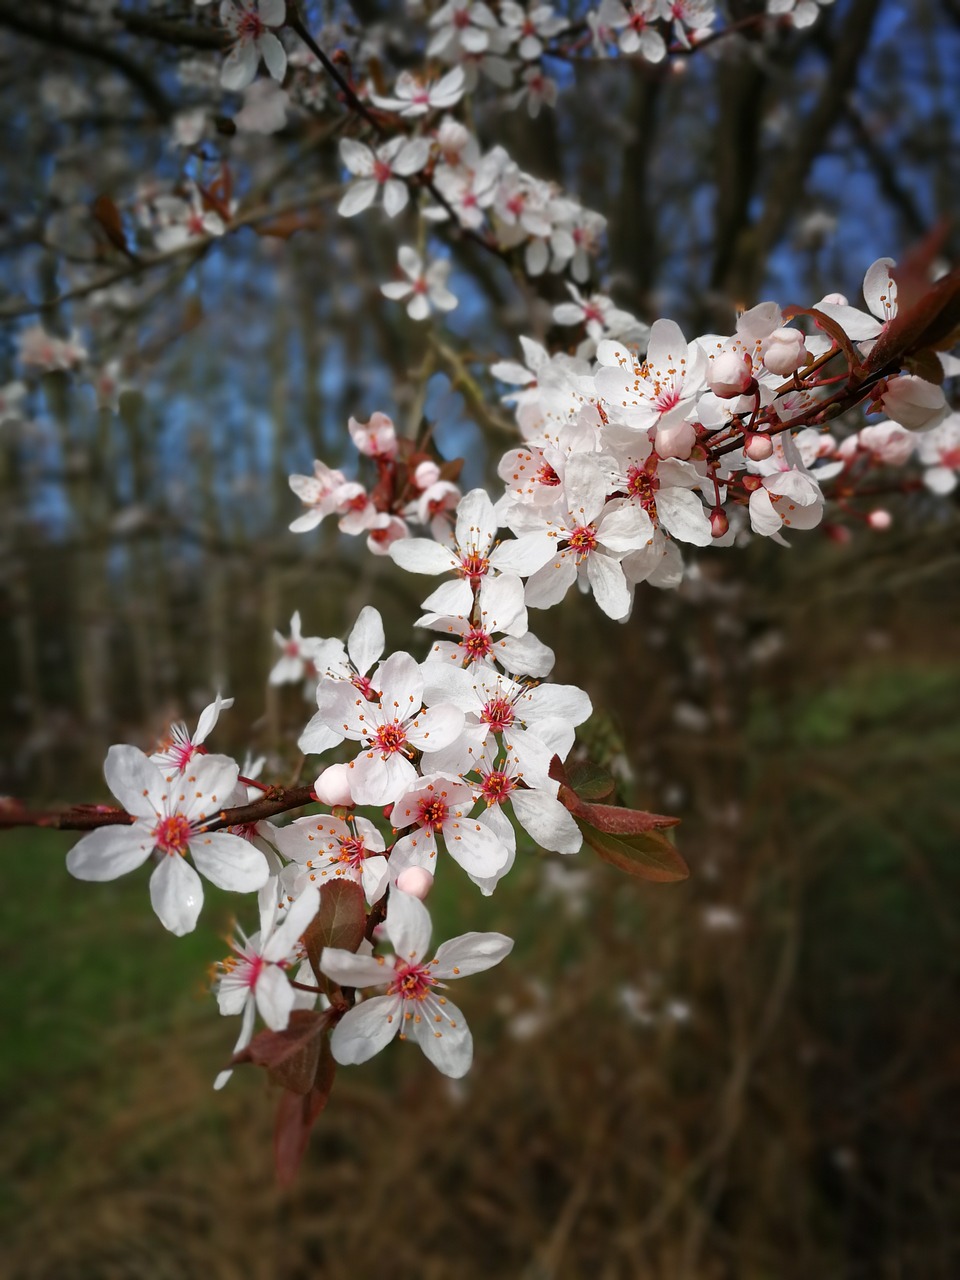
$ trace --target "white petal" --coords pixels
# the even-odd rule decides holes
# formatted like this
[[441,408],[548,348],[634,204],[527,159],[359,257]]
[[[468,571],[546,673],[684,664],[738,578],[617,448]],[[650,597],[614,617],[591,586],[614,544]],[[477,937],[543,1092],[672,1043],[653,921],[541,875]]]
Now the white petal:
[[164,856],[155,868],[150,879],[150,894],[152,906],[164,927],[178,936],[191,932],[195,927],[203,902],[203,890],[200,878],[195,870],[179,855],[169,854]]
[[250,842],[229,832],[219,831],[192,837],[190,841],[190,851],[198,870],[213,883],[223,889],[242,892],[252,892],[261,888],[269,878],[269,867],[263,854]]
[[391,167],[394,173],[404,176],[409,176],[421,170],[426,164],[430,151],[430,143],[428,139],[423,138],[409,139],[400,147],[392,161]]
[[330,1041],[331,1051],[335,1060],[342,1065],[352,1065],[366,1062],[389,1043],[400,1029],[401,1020],[400,1013],[402,1002],[398,996],[379,996],[365,1001],[345,1014],[333,1031]]
[[576,853],[582,846],[582,834],[571,814],[556,798],[541,790],[517,790],[511,793],[510,799],[519,822],[542,848],[562,853]]
[[509,856],[509,850],[490,829],[470,817],[444,824],[443,831],[445,845],[450,856],[471,875],[486,879],[496,875],[503,867]]
[[280,925],[265,945],[262,953],[265,960],[277,962],[287,959],[294,950],[299,939],[306,930],[319,910],[320,900],[319,889],[314,885],[309,885],[304,889],[296,900],[284,911]]
[[452,1078],[459,1078],[466,1074],[472,1064],[473,1050],[472,1037],[463,1015],[457,1006],[448,1001],[441,1005],[436,1001],[427,1001],[417,1015],[404,1023],[404,1028],[420,1046],[425,1055],[440,1072]]
[[409,199],[409,192],[406,184],[397,179],[388,179],[384,185],[383,194],[383,206],[388,217],[394,217],[406,207]]
[[420,961],[428,948],[432,928],[429,912],[420,900],[393,888],[389,897],[386,919],[386,931],[398,957],[406,963]]
[[241,91],[250,85],[255,78],[259,59],[258,53],[252,41],[243,39],[227,56],[221,67],[220,80],[222,87],[230,91]]
[[426,574],[436,574],[450,571],[457,566],[458,560],[449,549],[431,539],[419,538],[409,538],[400,540],[391,544],[389,554],[397,564],[411,572]]
[[295,1002],[295,990],[290,984],[284,973],[276,965],[268,964],[260,972],[255,988],[256,1006],[265,1023],[275,1032],[286,1028]]
[[66,856],[67,871],[78,879],[90,881],[106,881],[114,879],[142,865],[152,852],[154,841],[150,828],[140,821],[130,826],[107,826],[99,828],[82,837]]
[[343,217],[349,217],[354,216],[369,207],[374,201],[379,184],[373,179],[364,178],[348,187],[337,207],[338,214]]
[[691,490],[676,487],[661,489],[656,496],[657,514],[664,528],[676,539],[699,546],[709,546],[713,540],[710,522],[701,499]]
[[369,671],[382,655],[385,645],[384,627],[379,612],[371,606],[365,606],[361,611],[348,638],[347,647],[351,662],[359,673],[364,674]]
[[298,741],[298,748],[304,754],[319,754],[338,744],[343,741],[343,734],[331,727],[324,712],[318,712],[311,718]]
[[236,762],[224,756],[210,754],[194,756],[187,767],[187,772],[168,776],[169,790],[168,811],[173,812],[173,806],[193,823],[201,823],[231,804],[239,773],[239,767]]
[[464,711],[450,703],[441,703],[423,712],[407,726],[407,737],[412,746],[425,752],[439,751],[451,745],[459,736],[464,724]]
[[463,977],[486,970],[496,965],[508,955],[514,946],[513,940],[499,933],[471,932],[445,942],[438,949],[430,971],[432,975],[441,979]]
[[131,745],[115,745],[110,747],[104,766],[104,775],[111,791],[123,807],[134,816],[153,820],[163,810],[162,797],[167,790],[163,773],[142,751]]
[[272,33],[267,32],[257,40],[257,46],[269,73],[276,81],[282,82],[286,73],[287,65],[287,57],[285,49],[279,39]]
[[198,724],[192,740],[195,745],[204,743],[218,721],[221,711],[231,708],[234,704],[234,698],[222,698],[218,692],[214,702],[205,707],[199,718]]
[[277,27],[284,23],[286,15],[285,0],[259,0],[258,11],[260,18],[266,26]]
[[340,985],[360,988],[385,985],[392,979],[392,968],[373,956],[355,954],[340,948],[325,947],[322,952],[320,962],[321,971]]
[[375,161],[374,154],[370,148],[364,144],[352,139],[342,139],[339,147],[341,161],[352,175],[360,177],[368,177],[373,173]]

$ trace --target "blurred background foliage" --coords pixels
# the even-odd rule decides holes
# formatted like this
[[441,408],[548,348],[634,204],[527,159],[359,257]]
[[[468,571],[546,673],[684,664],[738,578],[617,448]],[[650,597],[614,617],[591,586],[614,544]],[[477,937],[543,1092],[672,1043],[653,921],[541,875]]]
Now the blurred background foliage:
[[[834,511],[824,531],[702,556],[678,593],[640,588],[632,620],[620,627],[577,598],[548,615],[558,677],[587,686],[598,712],[583,732],[585,751],[615,771],[626,802],[677,815],[691,881],[666,887],[627,881],[586,854],[565,860],[529,849],[491,901],[451,873],[436,886],[437,934],[495,927],[519,939],[509,964],[472,982],[466,1006],[478,1048],[472,1075],[454,1086],[401,1046],[364,1068],[341,1072],[294,1191],[278,1192],[270,1169],[271,1089],[244,1070],[221,1095],[209,1088],[235,1037],[207,994],[206,965],[222,953],[235,902],[212,892],[197,934],[177,941],[162,933],[137,876],[97,887],[70,883],[62,865],[70,837],[38,832],[3,834],[0,1271],[22,1278],[339,1277],[722,1280],[946,1280],[960,1274],[957,993],[960,695],[957,521],[948,504],[911,495],[883,536]],[[285,527],[300,511],[286,480],[316,458],[352,466],[345,418],[383,408],[412,431],[426,418],[444,457],[464,456],[466,484],[489,482],[509,435],[496,429],[496,387],[481,370],[522,332],[567,342],[549,323],[559,281],[530,282],[467,245],[453,246],[459,307],[442,336],[472,371],[495,414],[477,413],[458,366],[377,292],[413,224],[336,220],[333,196],[289,239],[231,234],[192,267],[132,282],[125,310],[89,302],[44,315],[52,331],[78,324],[96,359],[122,358],[132,388],[101,410],[90,387],[57,372],[30,381],[27,415],[0,427],[1,787],[36,803],[105,800],[100,764],[110,741],[153,742],[174,716],[193,717],[217,689],[238,699],[217,729],[216,747],[266,755],[271,778],[296,769],[295,739],[308,711],[297,688],[268,689],[273,634],[299,608],[306,634],[343,634],[365,602],[382,609],[395,647],[423,645],[411,627],[423,585],[328,529],[297,539]],[[610,219],[607,291],[647,321],[668,313],[692,331],[731,325],[736,306],[767,297],[803,304],[839,287],[855,300],[863,270],[879,254],[900,254],[957,208],[960,17],[954,3],[838,0],[813,30],[721,42],[672,73],[588,62],[562,69],[559,109],[534,121],[481,102],[476,127],[538,176],[558,179]],[[7,298],[52,298],[84,274],[77,243],[90,202],[105,192],[120,202],[144,176],[178,177],[188,163],[168,143],[181,63],[199,52],[111,26],[95,51],[64,39],[47,6],[0,5],[0,97],[4,113],[1,272]],[[336,192],[335,139],[299,116],[279,136],[217,138],[239,185],[268,182],[277,200],[317,179]],[[191,4],[172,3],[119,10],[202,24]],[[0,337],[0,383],[17,375],[14,323]],[[354,6],[387,40],[397,6]],[[135,57],[153,89],[104,60],[103,47]]]

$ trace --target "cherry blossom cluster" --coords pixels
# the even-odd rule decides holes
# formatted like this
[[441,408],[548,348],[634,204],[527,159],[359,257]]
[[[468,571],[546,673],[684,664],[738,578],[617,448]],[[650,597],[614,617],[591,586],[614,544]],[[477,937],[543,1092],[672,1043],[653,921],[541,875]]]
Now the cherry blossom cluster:
[[366,424],[351,418],[348,425],[350,436],[359,453],[371,460],[377,471],[377,482],[370,491],[357,481],[348,481],[341,472],[316,459],[313,476],[293,475],[289,478],[290,487],[308,509],[289,526],[293,532],[302,533],[316,528],[328,515],[337,515],[339,531],[355,536],[366,534],[367,548],[376,555],[387,555],[393,541],[410,536],[410,524],[425,526],[442,538],[449,529],[453,513],[461,497],[461,491],[449,476],[453,469],[439,465],[428,453],[416,449],[407,438],[398,437],[392,418],[377,411]]

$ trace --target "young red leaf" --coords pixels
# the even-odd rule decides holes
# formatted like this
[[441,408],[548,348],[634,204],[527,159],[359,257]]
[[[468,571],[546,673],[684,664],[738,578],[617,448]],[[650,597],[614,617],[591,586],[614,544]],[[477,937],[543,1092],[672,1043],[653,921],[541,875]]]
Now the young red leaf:
[[[681,881],[689,876],[689,868],[666,836],[655,830],[626,832],[604,831],[575,815],[585,841],[604,861],[633,876],[657,882]],[[649,818],[656,815],[637,815]],[[598,810],[604,806],[595,806]]]
[[304,1096],[284,1090],[279,1101],[274,1128],[274,1156],[276,1173],[281,1186],[288,1187],[294,1181],[306,1150],[313,1125],[328,1101],[335,1077],[336,1065],[330,1052],[328,1039],[324,1038],[321,1043],[320,1054],[313,1087]]
[[264,1030],[254,1037],[249,1046],[234,1057],[233,1064],[252,1063],[266,1068],[274,1082],[299,1095],[306,1095],[314,1085],[321,1048],[321,1039],[330,1022],[330,1011],[293,1010],[287,1028],[281,1031]]
[[366,914],[363,892],[360,886],[352,881],[338,879],[324,885],[320,891],[320,909],[303,936],[303,940],[312,967],[320,982],[319,958],[323,948],[328,946],[355,952],[363,940],[366,924]]
[[567,772],[566,784],[581,800],[594,802],[603,801],[613,794],[615,787],[615,781],[605,769],[588,761],[574,761]]

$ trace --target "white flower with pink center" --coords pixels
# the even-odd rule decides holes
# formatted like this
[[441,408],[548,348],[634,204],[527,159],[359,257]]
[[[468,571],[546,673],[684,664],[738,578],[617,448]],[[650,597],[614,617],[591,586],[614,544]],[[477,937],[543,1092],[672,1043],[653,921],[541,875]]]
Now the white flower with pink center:
[[397,79],[392,97],[373,95],[373,101],[380,109],[392,112],[409,119],[425,115],[434,110],[446,110],[454,106],[463,96],[465,81],[463,67],[456,67],[435,82],[426,81],[408,71],[402,72]]
[[377,411],[372,414],[368,423],[362,423],[351,416],[348,421],[348,431],[358,452],[377,461],[387,461],[394,458],[397,452],[397,436],[394,422],[387,414]]
[[526,590],[527,605],[536,608],[548,608],[562,600],[571,585],[579,580],[584,590],[592,590],[599,606],[609,617],[617,620],[626,619],[632,604],[632,593],[619,562],[625,555],[646,545],[653,535],[649,515],[642,508],[624,500],[607,502],[609,480],[594,457],[577,453],[569,459],[566,467],[562,502],[548,521],[548,528],[555,537],[555,551],[550,561],[529,578]]
[[287,57],[282,43],[271,28],[282,27],[286,17],[285,0],[223,0],[220,7],[220,19],[234,44],[221,69],[221,84],[226,90],[239,91],[248,87],[254,80],[261,57],[273,79],[282,82],[286,73]]
[[748,461],[748,469],[763,476],[760,486],[751,492],[748,505],[751,526],[755,532],[782,542],[781,529],[786,528],[808,529],[815,527],[822,518],[824,499],[816,480],[805,468],[795,443],[787,432],[775,437],[773,454],[768,460],[757,463]]
[[[250,1043],[257,1011],[270,1030],[279,1031],[287,1027],[291,1013],[298,1004],[306,1006],[315,1004],[315,997],[297,991],[289,982],[288,972],[302,957],[300,939],[319,909],[319,889],[309,884],[289,907],[279,912],[274,886],[270,883],[260,894],[261,929],[248,939],[238,930],[239,937],[231,940],[231,954],[218,964],[217,997],[220,1013],[227,1016],[242,1014],[241,1031],[233,1052],[237,1054]],[[232,1074],[232,1068],[217,1075],[214,1088],[223,1088]]]
[[343,737],[360,742],[363,750],[350,764],[349,789],[356,804],[386,805],[394,802],[417,778],[417,770],[412,760],[417,753],[448,747],[463,729],[463,712],[448,702],[425,708],[423,697],[424,682],[420,667],[410,655],[400,651],[382,662],[373,681],[379,691],[379,701],[369,701],[348,684],[322,683],[318,694],[321,716]]
[[411,246],[401,245],[398,251],[399,266],[407,277],[407,281],[392,281],[381,286],[381,293],[389,299],[407,302],[406,310],[409,317],[417,322],[427,319],[432,309],[445,312],[455,309],[459,299],[446,287],[452,264],[449,259],[439,259],[426,263]]
[[[688,344],[676,322],[660,319],[652,326],[645,359],[641,361],[628,349],[619,349],[613,344],[605,344],[597,354],[602,366],[596,374],[596,391],[617,421],[641,430],[656,426],[658,432],[683,422],[695,409],[697,395],[704,389],[707,367],[706,356],[697,342]],[[662,456],[667,452],[657,441],[657,447]]]
[[292,888],[297,893],[307,883],[323,884],[338,878],[347,879],[361,885],[368,903],[373,904],[382,896],[388,876],[388,867],[383,836],[370,821],[360,816],[354,816],[347,820],[325,813],[297,819],[276,831],[276,844],[281,853],[294,861]]
[[166,740],[148,758],[166,773],[171,769],[184,772],[198,754],[203,754],[203,745],[217,723],[221,712],[232,707],[234,703],[234,698],[222,698],[218,692],[214,701],[203,710],[199,718],[196,730],[191,735],[185,722],[177,722],[171,726]]
[[313,660],[320,677],[317,689],[318,712],[309,721],[298,742],[299,749],[305,754],[319,754],[343,741],[343,735],[333,726],[325,709],[325,691],[346,682],[365,698],[375,699],[378,695],[371,682],[370,673],[383,654],[385,643],[383,624],[379,612],[371,606],[365,606],[358,616],[345,645],[337,638],[320,641]]
[[424,960],[430,940],[431,924],[429,913],[420,900],[394,889],[390,893],[385,928],[396,955],[384,957],[362,956],[331,947],[323,949],[320,967],[325,974],[344,987],[387,986],[386,994],[368,998],[345,1014],[331,1034],[331,1050],[336,1061],[346,1066],[367,1061],[397,1036],[414,1039],[431,1062],[445,1075],[459,1079],[470,1069],[473,1053],[472,1038],[462,1012],[444,996],[447,981],[480,972],[499,963],[512,949],[514,941],[499,933],[468,933],[442,944],[431,961]]
[[[81,880],[110,881],[139,867],[154,854],[156,863],[150,879],[151,904],[164,926],[178,936],[194,930],[203,902],[203,888],[197,869],[220,888],[241,892],[257,891],[266,883],[270,871],[265,856],[246,840],[224,831],[208,832],[203,829],[230,802],[240,772],[236,763],[223,757],[201,756],[190,762],[187,771],[166,778],[160,768],[135,746],[115,745],[108,752],[104,772],[110,790],[135,821],[130,825],[101,827],[84,836],[67,855],[67,870]],[[197,871],[185,859],[190,853]]]
[[553,308],[553,316],[555,323],[562,325],[585,324],[588,336],[596,343],[605,338],[624,336],[624,340],[633,339],[635,331],[639,330],[637,337],[645,336],[645,328],[639,325],[631,313],[618,309],[610,298],[599,294],[584,298],[575,284],[567,282],[566,287],[574,301],[567,303],[562,303]]
[[317,670],[313,662],[323,641],[315,637],[306,637],[302,636],[300,612],[296,611],[291,619],[289,638],[278,631],[274,631],[274,643],[280,650],[280,656],[269,675],[268,684],[275,685],[298,682],[306,679],[310,688],[317,677]]
[[397,840],[390,858],[390,870],[393,878],[410,866],[419,866],[434,874],[438,847],[438,835],[442,837],[446,851],[471,877],[485,880],[497,877],[509,859],[509,848],[491,829],[480,824],[471,814],[475,804],[475,787],[453,774],[432,773],[424,776],[401,796],[391,811],[390,820],[395,830],[416,829]]
[[485,490],[475,489],[462,497],[457,507],[453,546],[428,539],[413,538],[393,543],[390,554],[397,563],[409,571],[424,574],[455,573],[457,581],[443,585],[424,602],[423,607],[430,612],[455,616],[469,614],[473,600],[474,588],[491,573],[511,573],[525,577],[544,564],[552,554],[554,543],[545,530],[497,543],[498,524],[492,502]]
[[308,509],[306,513],[292,522],[289,527],[291,531],[296,533],[309,531],[321,523],[324,518],[335,511],[339,502],[339,493],[347,480],[341,471],[331,469],[318,459],[314,461],[314,476],[296,474],[288,477],[289,487],[301,500]]
[[397,136],[374,150],[364,144],[349,138],[341,139],[340,156],[345,167],[356,180],[348,188],[338,206],[338,213],[344,217],[352,217],[371,206],[382,191],[383,208],[389,217],[394,217],[407,205],[409,197],[408,185],[404,180],[423,169],[429,157],[430,145],[428,139]]
[[419,618],[416,625],[446,633],[451,639],[434,643],[425,661],[451,661],[463,666],[481,663],[500,666],[511,673],[537,677],[547,676],[554,665],[554,653],[528,632],[523,583],[516,575],[504,574],[498,577],[482,579],[476,599],[469,614],[454,616],[429,612]]
[[648,62],[657,63],[663,60],[667,51],[666,44],[660,32],[653,23],[666,16],[666,7],[661,0],[633,0],[625,6],[620,0],[602,0],[598,15],[598,21],[603,27],[617,31],[620,51],[627,55],[639,52]]
[[833,301],[834,295],[817,303],[815,309],[822,312],[836,322],[850,339],[859,343],[862,351],[868,352],[890,321],[897,315],[898,307],[897,286],[892,274],[892,269],[896,264],[892,258],[880,258],[871,264],[865,274],[862,287],[863,295],[870,314],[842,302]]

